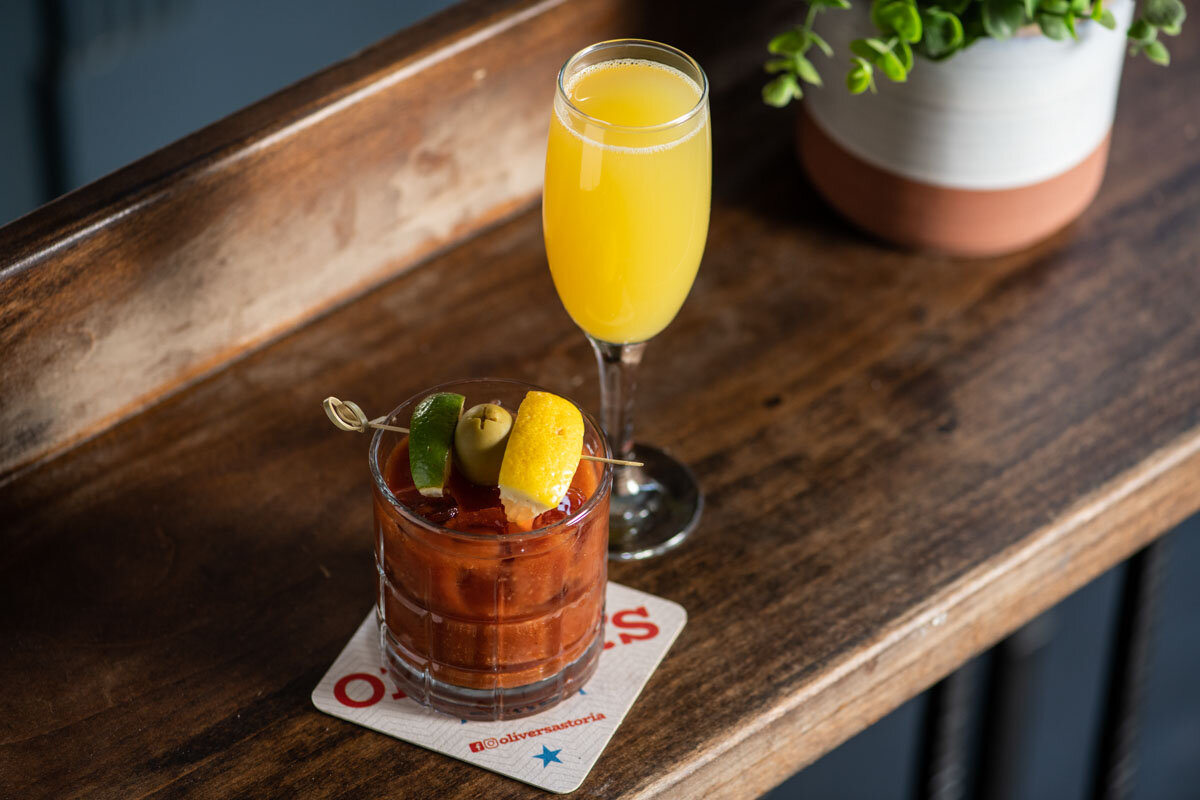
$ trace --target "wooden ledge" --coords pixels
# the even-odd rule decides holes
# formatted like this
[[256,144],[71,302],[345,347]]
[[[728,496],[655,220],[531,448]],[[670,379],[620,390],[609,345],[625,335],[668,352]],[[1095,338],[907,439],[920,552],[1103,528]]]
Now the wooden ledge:
[[540,190],[546,124],[544,112],[557,68],[574,49],[616,30],[631,13],[625,3],[548,0],[474,1],[453,8],[0,229],[0,347],[6,358],[0,381],[0,478],[108,426],[310,317],[534,202]]
[[558,68],[572,52],[594,41],[637,33],[687,44],[722,76],[714,88],[758,64],[760,41],[790,13],[790,4],[777,0],[740,15],[737,32],[724,31],[713,16],[683,14],[686,3],[643,4],[630,0],[468,0],[0,229],[0,401],[0,479],[104,429],[280,334],[536,202],[541,187],[548,109]]

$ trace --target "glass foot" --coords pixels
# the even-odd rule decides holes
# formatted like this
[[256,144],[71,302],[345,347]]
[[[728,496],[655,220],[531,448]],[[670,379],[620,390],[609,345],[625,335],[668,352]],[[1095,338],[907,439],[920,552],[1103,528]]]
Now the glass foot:
[[617,467],[614,472],[610,504],[609,537],[609,558],[617,560],[639,560],[659,555],[679,545],[697,527],[703,508],[703,498],[698,485],[690,469],[658,449],[644,444],[635,444],[630,459],[643,462],[644,467]]

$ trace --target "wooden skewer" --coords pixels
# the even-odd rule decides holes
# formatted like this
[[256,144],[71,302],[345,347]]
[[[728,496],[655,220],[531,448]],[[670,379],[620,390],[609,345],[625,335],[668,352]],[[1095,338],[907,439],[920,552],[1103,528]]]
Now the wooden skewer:
[[[385,416],[369,419],[359,406],[352,401],[345,401],[332,396],[324,399],[322,405],[330,421],[341,430],[362,433],[371,428],[409,434],[408,428],[384,424]],[[624,466],[643,466],[643,462],[594,456],[582,453],[581,460]]]
[[616,459],[594,456],[587,454],[581,454],[581,460],[583,460],[614,465],[639,467],[644,466],[643,462],[628,460]]
[[368,427],[408,434],[410,429],[388,425],[381,423],[387,417],[379,417],[373,420],[368,420],[365,414],[359,406],[352,401],[345,401],[332,396],[324,399],[322,405],[330,421],[341,430],[364,433]]
[[367,422],[366,425],[373,428],[408,434],[410,429],[402,427],[383,424],[387,417],[385,416],[381,416]]

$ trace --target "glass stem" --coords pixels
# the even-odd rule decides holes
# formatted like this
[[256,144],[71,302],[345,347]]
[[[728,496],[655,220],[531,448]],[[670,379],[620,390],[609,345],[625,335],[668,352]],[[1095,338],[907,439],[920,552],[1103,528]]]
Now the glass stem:
[[633,451],[633,408],[637,369],[642,359],[646,343],[616,344],[599,341],[589,336],[599,365],[601,396],[601,422],[609,439],[615,458],[629,459]]

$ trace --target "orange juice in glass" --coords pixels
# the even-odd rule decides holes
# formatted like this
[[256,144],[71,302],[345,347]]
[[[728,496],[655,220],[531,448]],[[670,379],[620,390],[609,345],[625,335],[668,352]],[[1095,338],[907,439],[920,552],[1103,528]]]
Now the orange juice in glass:
[[675,67],[641,59],[618,59],[587,65],[571,78],[567,91],[576,106],[590,116],[616,123],[604,129],[573,118],[558,103],[551,121],[547,157],[544,214],[545,241],[553,279],[566,310],[585,332],[602,342],[641,343],[658,334],[676,315],[693,283],[705,245],[708,227],[711,186],[710,132],[706,113],[694,114],[681,124],[673,121],[688,114],[701,99],[701,86]]
[[647,341],[663,330],[677,314],[695,279],[707,237],[711,192],[711,145],[707,80],[699,65],[682,51],[653,41],[626,39],[593,44],[568,60],[560,72],[549,129],[543,208],[544,237],[551,274],[564,308],[588,337],[596,351],[601,375],[601,418],[617,457],[644,462],[642,467],[617,467],[611,501],[610,556],[621,559],[645,558],[679,545],[698,523],[703,500],[690,470],[661,451],[632,440],[633,377]]

